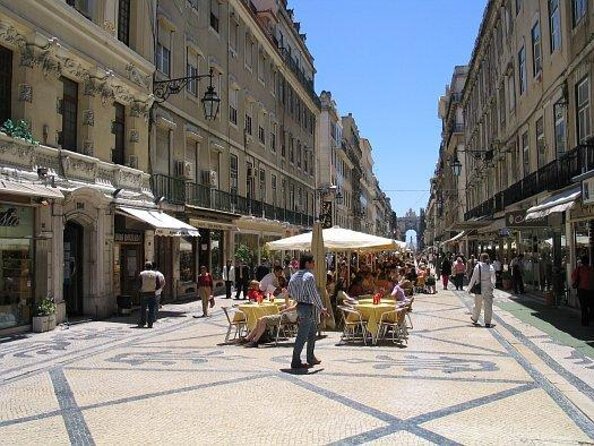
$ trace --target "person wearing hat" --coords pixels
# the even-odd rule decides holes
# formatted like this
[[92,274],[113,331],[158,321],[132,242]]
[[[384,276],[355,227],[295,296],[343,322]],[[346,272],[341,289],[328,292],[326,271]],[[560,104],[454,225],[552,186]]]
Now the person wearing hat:
[[[139,327],[143,327],[146,325],[151,329],[155,320],[157,300],[156,293],[163,288],[164,282],[159,275],[154,269],[152,262],[148,261],[144,265],[144,270],[139,273],[139,288],[141,304]],[[148,320],[147,317],[147,308],[148,310]]]

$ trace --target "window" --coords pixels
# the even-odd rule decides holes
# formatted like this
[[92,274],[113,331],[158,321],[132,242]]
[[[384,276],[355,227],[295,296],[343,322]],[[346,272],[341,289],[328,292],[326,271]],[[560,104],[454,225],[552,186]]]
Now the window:
[[[186,76],[190,77],[198,75],[198,64],[197,55],[187,47],[186,56],[187,54]],[[187,92],[196,97],[198,96],[198,79],[188,80],[186,87]]]
[[264,145],[265,145],[266,141],[265,129],[260,125],[258,128],[258,138],[260,143]]
[[522,47],[518,54],[518,74],[520,94],[521,96],[525,92],[527,87],[526,64],[525,51],[525,47]]
[[539,168],[543,167],[547,161],[546,147],[545,140],[544,131],[543,116],[536,121],[535,128],[536,139],[537,149],[537,159]]
[[246,113],[245,116],[245,130],[248,135],[252,135],[252,118],[250,114]]
[[231,154],[230,157],[230,191],[232,195],[237,195],[238,193],[238,156]]
[[129,46],[130,17],[130,0],[119,0],[118,15],[118,40]]
[[533,27],[531,31],[532,44],[533,60],[533,74],[535,77],[542,72],[542,62],[541,41],[540,26],[538,21]]
[[91,4],[91,0],[67,0],[66,3],[88,19],[92,21]]
[[511,111],[515,109],[516,100],[515,85],[515,78],[513,74],[507,77],[508,106],[508,109]]
[[261,82],[265,82],[265,69],[266,63],[264,55],[262,52],[259,52],[258,57],[258,64],[257,68],[258,72],[258,78]]
[[238,123],[238,112],[237,108],[238,98],[238,90],[232,87],[229,94],[229,119],[232,124],[237,125]]
[[521,137],[521,143],[523,160],[524,172],[523,171],[524,176],[528,175],[530,171],[529,147],[528,133],[529,132],[524,132]]
[[294,163],[295,159],[294,150],[294,138],[291,136],[289,136],[289,159],[290,163]]
[[165,31],[163,29],[159,28],[157,45],[156,50],[156,59],[155,61],[157,70],[161,71],[163,73],[168,76],[170,76],[171,52],[169,45],[169,34]]
[[297,167],[300,169],[302,165],[302,147],[300,142],[298,140],[297,145]]
[[281,144],[281,157],[285,158],[286,156],[286,147],[287,135],[285,131],[283,130],[281,130],[282,139]]
[[572,18],[574,27],[578,25],[581,21],[584,16],[585,18],[587,7],[587,0],[572,0]]
[[78,103],[78,84],[66,78],[61,78],[63,86],[62,110],[62,123],[61,142],[62,148],[74,151],[76,151],[77,145]]
[[556,103],[553,108],[555,128],[554,127],[555,137],[555,147],[557,154],[561,155],[566,152],[566,134],[565,111],[565,104]]
[[262,168],[259,171],[259,181],[260,199],[262,202],[266,201],[266,185],[265,172]]
[[589,78],[586,78],[577,84],[576,89],[577,117],[576,121],[577,123],[577,130],[578,142],[580,143],[584,142],[586,138],[590,136],[591,132],[590,111],[589,101],[590,93]]
[[303,145],[304,155],[303,160],[304,168],[304,172],[307,173],[309,172],[309,158],[308,160],[309,155],[306,147],[304,146]]
[[276,143],[277,129],[277,125],[276,123],[272,123],[271,127],[270,140],[270,147],[272,152],[275,153],[276,151]]
[[505,12],[504,10],[506,26],[508,36],[509,36],[513,33],[514,23],[513,19],[512,18],[512,0],[509,0],[505,6]]
[[516,15],[519,14],[519,13],[522,8],[523,0],[516,0]]
[[271,176],[271,181],[272,199],[272,203],[275,207],[277,204],[277,177],[274,173]]
[[561,24],[560,15],[559,0],[549,0],[549,18],[551,54],[553,52],[561,47]]
[[230,21],[230,32],[229,45],[232,50],[232,53],[236,53],[238,50],[239,25],[234,21]]
[[4,123],[7,119],[11,118],[11,94],[12,72],[12,51],[3,47],[0,47],[0,123]]
[[253,64],[253,57],[254,43],[251,39],[251,37],[247,34],[246,33],[245,44],[245,64],[250,70]]
[[117,103],[114,104],[115,110],[115,118],[113,122],[112,131],[115,136],[115,145],[112,151],[112,162],[116,164],[125,165],[125,109],[124,105]]
[[210,27],[218,33],[219,31],[220,5],[218,1],[219,0],[210,0]]
[[191,237],[181,237],[179,245],[179,259],[180,277],[180,281],[189,282],[193,282],[195,279],[195,246],[195,239]]
[[502,130],[505,129],[506,123],[506,117],[507,109],[506,111],[505,90],[505,86],[503,82],[500,86],[499,93],[499,120],[500,126]]

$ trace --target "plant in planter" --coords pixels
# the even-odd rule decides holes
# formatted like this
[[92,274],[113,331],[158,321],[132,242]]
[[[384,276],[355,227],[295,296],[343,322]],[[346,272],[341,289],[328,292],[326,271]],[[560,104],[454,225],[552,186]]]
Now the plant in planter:
[[33,332],[39,333],[53,330],[56,326],[56,305],[52,296],[43,297],[36,308],[36,316],[33,317]]
[[237,248],[235,252],[235,257],[236,259],[249,265],[251,263],[252,257],[252,253],[250,249],[247,245],[243,244],[240,244]]
[[11,119],[7,119],[0,128],[0,131],[13,138],[21,139],[30,144],[37,145],[39,144],[39,141],[34,138],[30,129],[27,121],[23,120],[18,120],[15,124]]

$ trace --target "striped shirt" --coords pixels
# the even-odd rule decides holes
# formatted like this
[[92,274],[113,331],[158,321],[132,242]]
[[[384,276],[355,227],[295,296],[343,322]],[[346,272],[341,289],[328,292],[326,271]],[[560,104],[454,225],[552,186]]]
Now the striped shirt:
[[288,291],[291,297],[298,303],[312,304],[320,310],[324,308],[321,299],[317,290],[314,275],[309,271],[304,269],[298,271],[292,275],[288,285]]

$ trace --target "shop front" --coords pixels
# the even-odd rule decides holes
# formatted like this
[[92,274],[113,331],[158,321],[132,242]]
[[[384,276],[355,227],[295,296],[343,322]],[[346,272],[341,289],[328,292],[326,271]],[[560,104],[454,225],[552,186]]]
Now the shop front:
[[34,231],[34,207],[14,204],[0,203],[0,330],[30,324],[34,309],[33,279],[34,257],[33,235]]

